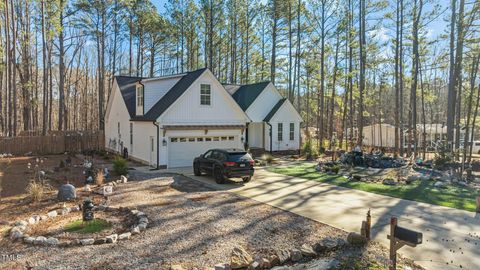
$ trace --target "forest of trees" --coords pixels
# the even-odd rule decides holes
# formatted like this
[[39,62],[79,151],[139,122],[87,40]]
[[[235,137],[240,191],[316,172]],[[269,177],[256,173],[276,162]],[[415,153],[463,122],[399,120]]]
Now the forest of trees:
[[[301,113],[306,127],[318,129],[318,147],[334,147],[329,141],[334,135],[340,148],[361,144],[361,136],[356,136],[354,130],[362,135],[364,126],[379,123],[389,123],[396,127],[396,154],[419,153],[414,134],[422,134],[421,125],[428,123],[442,123],[446,125],[450,149],[458,148],[462,140],[469,141],[475,132],[480,98],[480,80],[478,76],[480,57],[480,2],[460,0],[212,0],[170,0],[153,2],[148,0],[0,0],[0,136],[16,136],[25,131],[35,134],[46,134],[52,130],[100,130],[104,128],[104,113],[115,75],[151,77],[185,72],[207,66],[224,83],[244,84],[263,81],[272,81]],[[413,143],[404,149],[404,137]],[[465,130],[464,138],[460,138],[460,129]]]

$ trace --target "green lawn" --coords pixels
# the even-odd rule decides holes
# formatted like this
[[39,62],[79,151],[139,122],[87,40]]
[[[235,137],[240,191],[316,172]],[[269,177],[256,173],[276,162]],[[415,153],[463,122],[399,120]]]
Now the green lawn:
[[302,163],[298,165],[286,167],[269,167],[268,170],[272,172],[316,181],[369,192],[394,197],[433,204],[475,212],[476,208],[476,197],[480,196],[479,192],[473,189],[459,186],[449,186],[444,189],[438,189],[433,186],[434,181],[416,181],[408,185],[389,186],[381,184],[374,183],[356,182],[350,181],[342,175],[329,175],[315,171],[315,166],[311,163]]
[[69,232],[88,233],[95,233],[101,231],[105,229],[111,228],[111,224],[108,222],[102,219],[95,219],[93,220],[85,223],[81,220],[77,220],[70,223],[65,226],[65,230]]

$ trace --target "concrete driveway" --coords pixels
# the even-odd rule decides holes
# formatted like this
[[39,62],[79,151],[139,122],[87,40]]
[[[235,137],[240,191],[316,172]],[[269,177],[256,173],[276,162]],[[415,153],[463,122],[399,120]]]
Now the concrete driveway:
[[230,182],[222,185],[216,184],[211,176],[194,176],[191,167],[166,170],[170,172],[183,174],[193,179],[206,183],[219,190],[228,190],[249,198],[280,208],[347,231],[359,231],[368,209],[371,209],[373,238],[388,247],[387,235],[389,231],[389,223],[391,216],[397,216],[399,220],[399,225],[423,232],[423,243],[416,248],[404,247],[398,252],[410,258],[426,269],[467,269],[476,270],[480,269],[480,214],[434,205],[389,197],[370,193],[273,173],[260,168],[256,169],[254,178],[248,185],[241,182]]

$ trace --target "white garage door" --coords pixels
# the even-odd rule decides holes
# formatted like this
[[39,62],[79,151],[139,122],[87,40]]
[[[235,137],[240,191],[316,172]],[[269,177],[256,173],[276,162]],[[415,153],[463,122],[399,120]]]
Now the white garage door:
[[185,137],[170,137],[169,139],[168,165],[170,168],[175,167],[191,166],[193,163],[193,159],[203,153],[210,149],[217,148],[225,149],[232,148],[239,148],[241,144],[238,136],[227,135],[229,136],[207,136]]

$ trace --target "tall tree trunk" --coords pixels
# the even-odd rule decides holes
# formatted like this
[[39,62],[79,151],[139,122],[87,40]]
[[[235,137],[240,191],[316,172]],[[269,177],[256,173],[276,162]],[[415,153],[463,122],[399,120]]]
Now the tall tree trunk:
[[271,61],[271,69],[270,74],[271,72],[270,79],[273,85],[274,83],[275,85],[275,81],[276,73],[275,75],[276,69],[276,56],[277,36],[277,25],[278,21],[277,0],[273,0],[272,14],[273,18],[272,36],[272,40]]
[[447,141],[448,147],[453,153],[454,147],[453,143],[454,135],[455,116],[456,110],[456,95],[455,61],[455,33],[456,11],[456,4],[457,0],[451,0],[451,9],[450,32],[450,44],[449,59],[450,57],[449,66],[449,82],[448,86],[447,117]]

